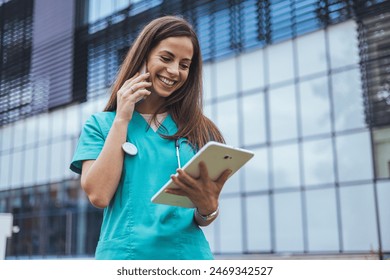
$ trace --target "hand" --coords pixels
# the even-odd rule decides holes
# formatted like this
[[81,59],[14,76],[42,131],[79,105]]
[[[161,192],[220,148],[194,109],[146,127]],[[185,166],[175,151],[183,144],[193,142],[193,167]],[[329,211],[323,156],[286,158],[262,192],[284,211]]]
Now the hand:
[[200,162],[199,165],[200,170],[200,174],[199,178],[194,178],[192,177],[181,169],[177,169],[178,175],[172,175],[171,178],[178,187],[178,189],[167,189],[166,192],[169,193],[186,196],[194,203],[200,214],[204,215],[208,215],[215,211],[218,207],[219,196],[222,189],[225,183],[232,171],[228,169],[221,174],[218,179],[214,181],[209,177],[207,168],[204,162]]
[[149,77],[150,73],[140,74],[138,73],[124,83],[117,93],[117,118],[125,120],[130,121],[132,117],[134,111],[135,105],[138,101],[147,96],[151,93],[149,90],[145,89],[153,84],[145,80]]

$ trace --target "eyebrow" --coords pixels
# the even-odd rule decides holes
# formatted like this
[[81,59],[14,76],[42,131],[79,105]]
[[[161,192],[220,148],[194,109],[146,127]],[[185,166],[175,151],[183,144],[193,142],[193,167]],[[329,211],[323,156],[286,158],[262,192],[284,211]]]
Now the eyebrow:
[[[169,54],[170,56],[175,57],[175,55],[171,52],[167,50],[163,50],[159,52],[165,52]],[[186,58],[182,59],[182,60],[190,62],[192,62],[192,60],[188,58]]]

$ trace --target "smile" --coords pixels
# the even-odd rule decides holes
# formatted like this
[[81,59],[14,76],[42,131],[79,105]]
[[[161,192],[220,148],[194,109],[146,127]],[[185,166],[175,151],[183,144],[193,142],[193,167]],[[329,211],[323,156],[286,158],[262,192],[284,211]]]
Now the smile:
[[172,86],[177,82],[172,80],[171,80],[164,77],[158,76],[158,79],[164,83],[164,84],[168,86]]

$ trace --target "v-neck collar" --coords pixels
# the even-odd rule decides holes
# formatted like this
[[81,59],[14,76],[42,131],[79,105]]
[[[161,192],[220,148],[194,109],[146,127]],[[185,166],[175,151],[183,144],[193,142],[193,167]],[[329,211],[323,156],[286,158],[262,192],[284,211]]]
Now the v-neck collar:
[[149,124],[144,118],[138,111],[134,111],[133,116],[134,117],[136,117],[138,123],[140,124],[144,124],[144,128],[148,130],[147,133],[151,133],[159,135],[161,134],[166,135],[172,135],[176,133],[177,129],[177,127],[170,114],[168,113],[167,115],[161,124],[155,132],[150,126],[149,128]]

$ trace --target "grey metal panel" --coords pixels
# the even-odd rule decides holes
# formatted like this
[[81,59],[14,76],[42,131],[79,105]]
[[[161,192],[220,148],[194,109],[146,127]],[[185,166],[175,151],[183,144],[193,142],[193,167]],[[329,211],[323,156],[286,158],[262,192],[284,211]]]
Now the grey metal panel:
[[73,49],[74,9],[75,0],[35,0],[33,16],[33,39],[31,80],[34,88],[34,98],[41,99],[39,98],[48,99],[48,109],[63,105],[72,101],[72,89]]

